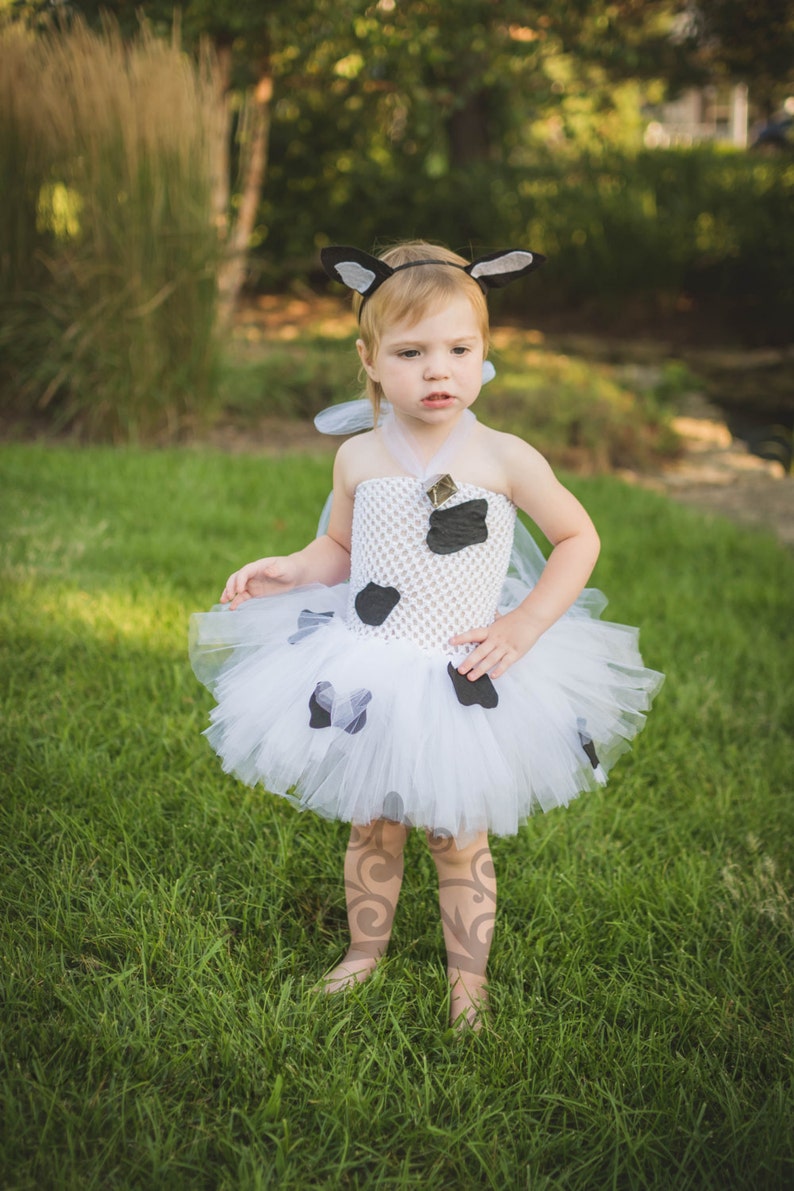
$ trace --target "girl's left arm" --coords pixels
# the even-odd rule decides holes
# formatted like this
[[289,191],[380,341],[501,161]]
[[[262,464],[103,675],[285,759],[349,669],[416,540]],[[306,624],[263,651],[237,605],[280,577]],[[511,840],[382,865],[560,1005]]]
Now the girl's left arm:
[[450,639],[453,645],[472,643],[477,645],[457,669],[473,681],[487,673],[496,679],[530,649],[544,632],[573,604],[587,583],[598,557],[600,542],[592,521],[580,502],[557,479],[545,459],[532,447],[518,439],[510,439],[506,452],[511,497],[516,505],[530,516],[553,545],[553,549],[537,583],[525,600],[513,611],[500,617],[490,626],[474,629]]

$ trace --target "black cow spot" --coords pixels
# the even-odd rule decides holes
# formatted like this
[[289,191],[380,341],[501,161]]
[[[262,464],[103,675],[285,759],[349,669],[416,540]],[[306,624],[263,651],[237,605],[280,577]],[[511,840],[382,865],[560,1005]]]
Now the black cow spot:
[[317,684],[309,700],[310,718],[310,728],[323,728],[331,726],[331,708],[333,700],[333,689],[330,683],[322,682]]
[[402,823],[406,825],[412,826],[411,820],[406,814],[403,799],[397,791],[389,791],[386,795],[383,801],[381,813],[382,817],[393,822]]
[[333,611],[320,612],[304,609],[298,614],[297,631],[288,637],[288,643],[295,644],[330,622],[334,615]]
[[367,716],[366,707],[372,699],[372,693],[362,687],[347,694],[337,694],[330,682],[322,681],[316,685],[309,700],[310,719],[309,724],[312,728],[338,727],[352,735],[362,730],[366,723]]
[[586,727],[583,720],[579,721],[578,735],[581,746],[594,770],[598,767],[600,763],[593,740],[586,731]]
[[498,694],[490,677],[486,674],[473,681],[466,676],[459,673],[450,661],[447,668],[450,677],[458,700],[463,706],[470,706],[479,705],[486,709],[495,708],[498,704]]
[[401,598],[400,592],[396,588],[389,586],[383,586],[370,582],[356,595],[354,603],[357,615],[363,623],[374,626],[382,625]]
[[439,507],[430,514],[430,527],[426,539],[429,549],[434,553],[442,555],[455,553],[469,546],[483,542],[488,538],[486,519],[488,504],[485,499],[477,498],[447,509]]

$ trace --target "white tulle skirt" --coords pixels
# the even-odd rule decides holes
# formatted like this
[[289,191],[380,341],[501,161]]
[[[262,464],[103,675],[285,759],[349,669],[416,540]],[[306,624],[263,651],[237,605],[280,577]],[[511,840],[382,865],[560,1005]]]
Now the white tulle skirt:
[[548,630],[532,649],[495,682],[497,707],[465,706],[458,701],[448,670],[449,654],[424,651],[409,640],[363,639],[347,628],[348,584],[331,588],[316,586],[246,603],[233,612],[221,606],[192,618],[190,652],[195,673],[217,699],[206,734],[227,772],[327,818],[365,825],[382,816],[464,841],[484,829],[499,835],[511,835],[533,812],[566,805],[580,793],[605,782],[610,767],[640,729],[663,675],[643,667],[634,628],[602,621],[576,607]]

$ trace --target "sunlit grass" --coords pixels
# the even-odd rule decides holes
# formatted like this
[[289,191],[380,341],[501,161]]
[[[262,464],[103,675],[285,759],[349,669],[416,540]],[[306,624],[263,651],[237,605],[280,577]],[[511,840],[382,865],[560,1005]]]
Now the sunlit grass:
[[372,982],[344,1001],[318,1001],[311,986],[344,946],[343,827],[305,816],[224,776],[200,734],[211,702],[185,660],[187,616],[213,602],[229,569],[257,553],[296,548],[310,535],[329,482],[330,459],[14,446],[0,452],[2,518],[0,879],[2,883],[0,1129],[2,1182],[15,1188],[471,1188],[783,1188],[792,1174],[792,972],[794,968],[791,628],[794,561],[775,544],[605,477],[573,482],[604,537],[596,580],[610,595],[609,617],[641,625],[645,660],[668,674],[646,730],[605,790],[533,822],[516,837],[493,842],[501,900],[492,963],[493,1031],[464,1045],[446,1034],[443,953],[432,864],[418,835],[409,840],[406,883],[388,962]]

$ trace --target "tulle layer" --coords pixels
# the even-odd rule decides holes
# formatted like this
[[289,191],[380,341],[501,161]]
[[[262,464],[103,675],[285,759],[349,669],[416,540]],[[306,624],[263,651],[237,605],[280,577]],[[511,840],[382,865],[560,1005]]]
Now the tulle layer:
[[495,682],[498,706],[461,705],[448,672],[448,656],[424,651],[408,640],[386,641],[356,638],[346,627],[347,583],[331,588],[317,586],[243,604],[235,613],[220,607],[191,618],[191,659],[198,678],[213,691],[217,702],[206,734],[227,772],[327,818],[362,824],[384,817],[464,840],[485,829],[497,835],[511,835],[534,812],[568,804],[578,794],[605,782],[610,767],[640,729],[663,675],[643,667],[634,628],[597,620],[576,609],[556,623],[521,660]]

